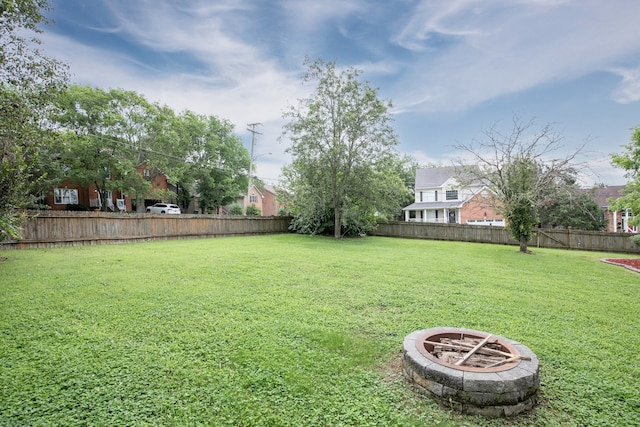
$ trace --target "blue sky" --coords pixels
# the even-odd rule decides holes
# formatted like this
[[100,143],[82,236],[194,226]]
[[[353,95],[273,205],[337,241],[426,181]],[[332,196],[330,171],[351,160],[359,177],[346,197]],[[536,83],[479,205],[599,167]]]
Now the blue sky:
[[534,119],[538,127],[551,123],[563,134],[566,153],[585,145],[583,185],[598,183],[617,185],[626,183],[621,170],[610,167],[610,156],[630,141],[631,128],[640,125],[640,1],[631,0],[174,0],[50,0],[53,10],[49,15],[55,20],[42,34],[46,53],[68,63],[75,83],[137,91],[151,101],[169,105],[177,111],[185,109],[230,120],[247,147],[252,143],[246,124],[260,122],[255,151],[258,176],[274,184],[283,165],[289,163],[286,141],[280,141],[283,110],[311,91],[300,82],[305,56],[337,61],[338,66],[353,66],[363,71],[362,77],[379,89],[380,97],[393,102],[394,126],[400,142],[398,149],[424,164],[447,164],[464,153],[455,151],[452,145],[481,139],[490,126],[509,131],[512,118]]

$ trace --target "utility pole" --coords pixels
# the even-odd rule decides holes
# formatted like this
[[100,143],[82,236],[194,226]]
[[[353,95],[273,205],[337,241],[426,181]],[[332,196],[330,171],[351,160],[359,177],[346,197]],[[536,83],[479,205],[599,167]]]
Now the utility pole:
[[248,174],[248,178],[247,197],[245,205],[245,216],[250,203],[250,196],[251,182],[253,162],[255,139],[256,134],[259,135],[263,135],[256,130],[256,126],[260,126],[263,124],[255,122],[257,123],[251,123],[246,126],[248,126],[247,130],[252,133],[251,147],[250,154],[250,161]]

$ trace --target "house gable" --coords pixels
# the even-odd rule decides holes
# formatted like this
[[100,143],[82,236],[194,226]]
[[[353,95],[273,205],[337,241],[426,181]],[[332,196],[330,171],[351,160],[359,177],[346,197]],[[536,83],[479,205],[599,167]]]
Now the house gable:
[[[277,216],[280,206],[278,205],[276,191],[271,185],[265,185],[261,188],[259,188],[253,183],[249,192],[250,198],[249,202],[246,206],[253,204],[260,210],[262,216]],[[247,196],[244,194],[243,203],[247,203]]]

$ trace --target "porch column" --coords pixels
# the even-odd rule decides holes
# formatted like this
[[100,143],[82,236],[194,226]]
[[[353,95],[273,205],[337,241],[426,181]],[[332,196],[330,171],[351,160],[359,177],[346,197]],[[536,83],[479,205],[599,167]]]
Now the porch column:
[[613,232],[617,232],[617,211],[614,211],[613,214]]
[[407,223],[409,221],[410,217],[409,211],[407,210],[405,210],[404,213],[404,219]]
[[425,208],[422,212],[422,216],[421,221],[424,222],[428,222],[427,211]]

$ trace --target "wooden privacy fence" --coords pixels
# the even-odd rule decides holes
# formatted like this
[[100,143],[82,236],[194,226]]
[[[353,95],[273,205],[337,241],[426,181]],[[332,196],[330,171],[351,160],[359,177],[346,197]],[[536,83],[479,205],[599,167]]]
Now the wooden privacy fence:
[[[286,233],[291,221],[291,217],[263,217],[196,215],[128,214],[96,212],[41,211],[25,225],[22,240],[11,240],[0,243],[0,249],[87,245],[158,240]],[[518,245],[504,227],[408,222],[381,222],[372,234],[379,236]],[[536,247],[631,253],[640,253],[640,246],[634,244],[626,233],[593,232],[578,230],[563,230],[537,229],[528,245],[532,248]]]
[[226,236],[286,233],[291,220],[289,217],[256,217],[234,216],[191,215],[133,214],[94,212],[46,211],[37,213],[35,217],[28,221],[23,231],[23,239],[6,241],[0,244],[1,249],[86,245],[133,242],[167,239],[202,238]]
[[[411,222],[381,222],[373,234],[379,236],[411,238],[488,243],[511,245],[520,245],[517,241],[510,237],[508,229],[501,227]],[[640,246],[633,243],[630,239],[631,234],[576,230],[536,229],[529,244],[530,248],[540,247],[545,248],[573,249],[608,252],[640,253]]]

